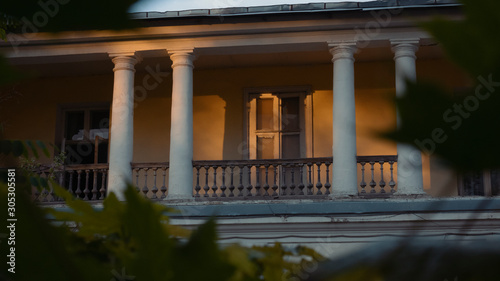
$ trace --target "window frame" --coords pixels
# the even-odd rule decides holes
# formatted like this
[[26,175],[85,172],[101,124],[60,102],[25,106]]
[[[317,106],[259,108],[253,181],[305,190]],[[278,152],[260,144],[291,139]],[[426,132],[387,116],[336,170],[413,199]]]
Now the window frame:
[[[106,163],[109,163],[109,141],[111,129],[111,102],[89,102],[87,103],[73,103],[59,104],[57,110],[56,120],[55,141],[54,155],[59,153],[61,151],[66,151],[65,147],[69,144],[78,144],[78,143],[91,141],[92,144],[94,144],[94,140],[89,140],[90,122],[90,111],[109,110],[109,130],[108,134],[109,138],[101,141],[108,143],[108,158]],[[84,111],[84,136],[83,140],[65,140],[66,120],[66,113],[72,111]]]
[[[313,130],[312,87],[308,85],[303,86],[291,86],[269,87],[253,87],[244,89],[244,108],[243,133],[244,147],[243,159],[257,159],[256,141],[257,142],[256,136],[260,135],[264,137],[270,137],[274,134],[275,138],[281,131],[281,119],[274,120],[274,132],[266,131],[257,132],[251,128],[256,128],[257,116],[256,117],[257,99],[254,97],[261,96],[268,98],[274,96],[278,103],[274,102],[274,109],[281,115],[281,106],[279,103],[282,97],[288,97],[299,96],[300,99],[299,116],[302,116],[300,123],[300,158],[312,158],[314,154],[313,151]],[[276,159],[281,159],[281,140],[278,140],[274,152]]]
[[491,175],[491,170],[488,169],[481,172],[483,186],[482,186],[484,194],[485,195],[480,195],[476,194],[470,195],[466,194],[464,185],[465,175],[461,174],[458,175],[458,195],[466,197],[467,196],[474,196],[489,197],[493,197],[500,196],[500,194],[494,195],[493,194]]

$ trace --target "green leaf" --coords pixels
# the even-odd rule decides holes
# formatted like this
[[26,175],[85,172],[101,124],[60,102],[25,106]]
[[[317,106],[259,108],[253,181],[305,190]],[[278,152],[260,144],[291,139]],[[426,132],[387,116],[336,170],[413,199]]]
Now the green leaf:
[[41,188],[41,185],[38,179],[40,178],[38,177],[30,176],[29,179],[30,184],[35,187],[40,188]]
[[16,82],[26,77],[27,76],[16,69],[10,66],[4,56],[0,54],[0,85],[4,86],[3,85]]
[[39,140],[37,140],[36,143],[42,150],[44,154],[46,157],[50,157],[50,154],[47,148],[43,142]]
[[19,157],[22,155],[24,155],[26,159],[28,157],[28,153],[23,142],[18,140],[0,140],[0,154],[2,154],[6,156],[10,156]]
[[40,177],[39,180],[40,185],[43,189],[44,188],[48,189],[49,188],[49,184],[47,179],[42,177]]
[[7,41],[6,32],[4,28],[0,28],[0,39],[1,39],[5,41]]
[[[403,123],[398,130],[385,135],[396,141],[410,144],[431,155],[440,157],[450,165],[460,171],[480,170],[500,167],[500,148],[497,144],[500,133],[494,126],[500,122],[498,111],[500,104],[500,95],[490,94],[487,98],[482,100],[476,97],[474,89],[466,92],[456,98],[435,86],[421,82],[416,84],[408,82],[407,91],[405,97],[398,99],[397,103]],[[476,101],[474,107],[470,107],[472,100]]]
[[231,281],[244,280],[254,279],[258,279],[258,265],[249,258],[249,249],[236,244],[233,244],[223,249],[227,256],[229,263],[234,266],[235,270],[234,275],[230,279]]
[[[15,216],[18,221],[15,224],[15,275],[7,272],[7,255],[13,245],[9,245],[3,241],[0,245],[0,252],[5,253],[0,256],[0,261],[2,265],[2,271],[0,275],[0,279],[8,280],[14,275],[16,280],[63,281],[69,280],[82,281],[94,280],[99,281],[109,281],[112,277],[110,263],[94,252],[88,251],[90,247],[75,239],[72,233],[64,228],[54,226],[46,217],[45,209],[37,206],[22,192],[16,192],[16,211]],[[7,202],[7,187],[4,183],[0,183],[0,202]],[[7,220],[7,212],[0,212],[0,219],[4,232],[8,230],[4,224]],[[21,186],[23,181],[16,181],[20,190],[31,188],[28,186]]]
[[38,152],[36,148],[31,140],[26,140],[25,142],[27,146],[31,149],[31,151],[35,158],[39,158]]
[[[110,0],[106,1],[92,0],[72,0],[70,1],[26,1],[22,2],[12,1],[7,1],[2,4],[2,11],[6,14],[14,16],[21,19],[22,25],[20,29],[20,33],[47,32],[71,31],[82,30],[98,30],[134,28],[134,22],[129,17],[127,12],[132,4],[137,0]],[[43,24],[37,24],[43,15],[48,19]],[[43,6],[39,3],[43,3]]]
[[440,43],[450,58],[465,70],[470,75],[474,85],[469,89],[461,93],[447,92],[437,86],[421,82],[413,83],[409,82],[405,96],[397,100],[402,124],[400,128],[385,135],[394,140],[410,144],[450,165],[461,172],[500,168],[500,148],[497,144],[500,134],[496,127],[500,120],[498,109],[500,105],[500,51],[500,37],[489,34],[496,34],[500,23],[500,1],[479,1],[463,0],[465,19],[451,21],[440,18],[423,25]]
[[0,140],[0,153],[6,155],[10,155],[12,152],[12,145],[11,141],[7,140]]
[[[186,244],[176,248],[174,254],[176,258],[173,262],[174,273],[173,280],[214,280],[226,280],[234,274],[235,270],[234,266],[227,261],[227,256],[219,249],[217,244],[216,225],[214,220],[210,219],[205,223],[200,226],[193,233],[189,240]],[[197,270],[190,270],[191,265],[188,261],[192,264],[197,264]]]
[[17,141],[11,141],[12,145],[12,154],[16,157],[23,155],[27,158],[28,154],[27,150],[24,145],[23,142],[19,141],[15,140]]
[[174,258],[172,249],[174,242],[169,236],[162,224],[160,220],[163,212],[162,208],[156,207],[154,203],[140,195],[133,186],[129,185],[125,191],[125,197],[127,202],[122,219],[124,232],[129,238],[134,250],[131,255],[124,255],[123,258],[126,268],[139,280],[167,280],[172,273],[170,267],[165,269],[165,264],[171,264]]
[[119,231],[120,227],[116,222],[119,222],[119,212],[124,209],[114,195],[110,194],[103,203],[103,210],[95,210],[89,203],[79,199],[74,198],[68,191],[59,186],[54,186],[54,191],[56,195],[64,199],[67,206],[71,208],[73,212],[65,212],[52,209],[48,211],[58,220],[77,223],[79,226],[79,230],[76,234],[90,242],[96,235],[108,235]]
[[500,1],[480,1],[462,0],[465,17],[464,21],[452,21],[443,19],[439,19],[423,24],[423,27],[429,31],[441,44],[452,60],[457,63],[470,73],[473,78],[490,73],[500,62],[500,52],[497,51],[500,46],[500,38],[497,36],[489,36],[489,34],[495,34],[500,24],[499,16],[500,6]]

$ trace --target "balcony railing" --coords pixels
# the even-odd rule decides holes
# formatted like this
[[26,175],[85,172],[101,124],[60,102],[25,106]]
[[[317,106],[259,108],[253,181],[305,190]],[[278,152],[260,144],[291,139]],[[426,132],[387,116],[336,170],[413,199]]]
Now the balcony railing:
[[[332,193],[332,158],[327,156],[322,158],[286,159],[221,161],[194,161],[193,165],[195,170],[194,197],[201,199],[238,199],[285,198],[283,199],[314,197],[325,197]],[[397,161],[397,156],[358,156],[358,175],[360,175],[359,188],[359,196],[389,196],[396,191],[396,182],[394,176],[394,165]],[[386,191],[387,185],[390,189]]]
[[[332,157],[327,157],[317,158],[290,159],[193,161],[193,197],[197,200],[218,200],[301,199],[305,198],[318,199],[326,199],[332,192]],[[397,163],[397,156],[358,156],[358,193],[360,197],[386,197],[392,195],[396,190],[396,180],[394,176]],[[108,164],[90,164],[88,165],[71,165],[65,166],[63,171],[54,174],[53,179],[78,198],[88,201],[100,201],[106,196]],[[133,183],[139,192],[148,198],[155,200],[161,200],[167,197],[168,191],[169,163],[133,163],[131,166],[133,174]],[[55,202],[62,201],[54,193],[52,188],[39,190],[33,188],[33,200],[40,202]],[[48,170],[42,168],[37,173],[42,177],[48,178],[49,174]]]
[[[46,179],[50,177],[60,185],[64,187],[72,194],[76,197],[86,201],[89,200],[95,201],[104,199],[107,191],[107,182],[108,164],[90,164],[86,165],[66,165],[62,171],[51,174],[49,169],[42,167],[35,172],[41,177]],[[49,188],[42,188],[41,193],[37,188],[33,188],[33,200],[40,202],[57,202],[63,200],[55,195],[51,184],[49,181]]]
[[331,193],[331,158],[316,158],[312,159],[301,159],[285,160],[281,159],[265,160],[214,161],[197,161],[193,162],[195,170],[195,181],[194,196],[198,198],[265,197],[272,198],[304,196],[325,196]]
[[168,174],[169,162],[164,162],[162,163],[132,163],[133,176],[134,184],[136,187],[137,191],[142,193],[146,197],[153,199],[164,199],[166,196],[168,188],[167,189],[168,179]]

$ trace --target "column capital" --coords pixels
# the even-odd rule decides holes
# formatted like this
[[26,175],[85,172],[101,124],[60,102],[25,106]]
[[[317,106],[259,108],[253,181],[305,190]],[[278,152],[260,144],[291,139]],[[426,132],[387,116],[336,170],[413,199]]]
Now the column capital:
[[178,66],[188,66],[194,68],[193,62],[196,58],[195,53],[195,49],[193,48],[186,48],[184,49],[171,49],[167,50],[171,60],[172,60],[172,68],[174,68]]
[[353,61],[354,63],[354,54],[357,50],[356,43],[356,41],[344,41],[340,42],[328,42],[329,52],[333,55],[332,62],[334,62],[339,59],[349,59]]
[[118,53],[108,53],[108,54],[115,66],[113,70],[113,71],[122,70],[128,70],[135,71],[135,67],[134,66],[142,60],[141,56],[134,52],[122,52]]
[[390,40],[391,44],[391,49],[394,53],[395,54],[394,59],[397,59],[401,57],[410,57],[414,59],[416,59],[416,55],[415,54],[419,47],[419,41],[421,41],[417,38],[418,39],[408,39],[400,40],[402,39],[394,40]]

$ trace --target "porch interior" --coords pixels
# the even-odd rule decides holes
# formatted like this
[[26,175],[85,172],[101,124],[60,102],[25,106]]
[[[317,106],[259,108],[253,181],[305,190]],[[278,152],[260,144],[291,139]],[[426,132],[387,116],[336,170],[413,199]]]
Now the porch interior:
[[[228,197],[238,197],[248,193],[254,196],[280,194],[325,196],[329,193],[331,177],[332,139],[332,80],[333,72],[330,54],[325,44],[305,44],[291,47],[276,46],[248,48],[206,48],[199,51],[195,60],[193,110],[194,169],[193,196],[221,198],[223,192]],[[105,53],[96,55],[64,56],[26,60],[13,58],[10,62],[21,70],[33,74],[30,80],[10,89],[20,94],[7,107],[10,125],[6,129],[7,139],[38,139],[61,147],[66,137],[61,107],[77,105],[107,104],[110,109],[113,89],[113,64]],[[355,56],[355,84],[357,151],[359,192],[380,194],[385,190],[387,196],[397,189],[397,161],[391,160],[397,153],[395,143],[379,137],[379,133],[393,129],[396,125],[394,98],[395,74],[393,56],[388,41],[386,45],[362,49]],[[162,198],[166,192],[164,182],[168,182],[168,169],[172,87],[171,62],[164,49],[140,52],[143,59],[137,66],[135,79],[133,161],[132,166],[134,183],[150,198]],[[310,87],[312,124],[310,152],[297,158],[268,163],[249,162],[248,126],[245,122],[248,102],[245,98],[245,89],[291,87]],[[95,149],[80,148],[74,155],[69,151],[64,175],[60,181],[68,186],[72,180],[70,191],[77,192],[76,182],[80,182],[79,197],[101,200],[105,190],[106,161],[95,161],[95,156],[82,160],[81,154],[94,154]],[[469,82],[461,72],[444,58],[439,46],[432,44],[420,48],[417,54],[417,79],[421,81],[435,81],[453,91],[467,86]],[[432,195],[457,195],[457,176],[424,154],[423,161],[424,191]],[[252,185],[252,189],[238,190],[239,178],[245,186]],[[281,184],[291,185],[293,180],[294,190],[282,191]],[[86,146],[95,146],[95,141],[89,139]],[[230,192],[231,179],[235,190]],[[255,187],[256,183],[262,187],[260,191]],[[47,164],[51,159],[40,159]],[[273,184],[278,185],[278,189],[273,191]],[[395,185],[391,188],[389,181],[394,181]],[[289,172],[281,171],[288,166]]]

